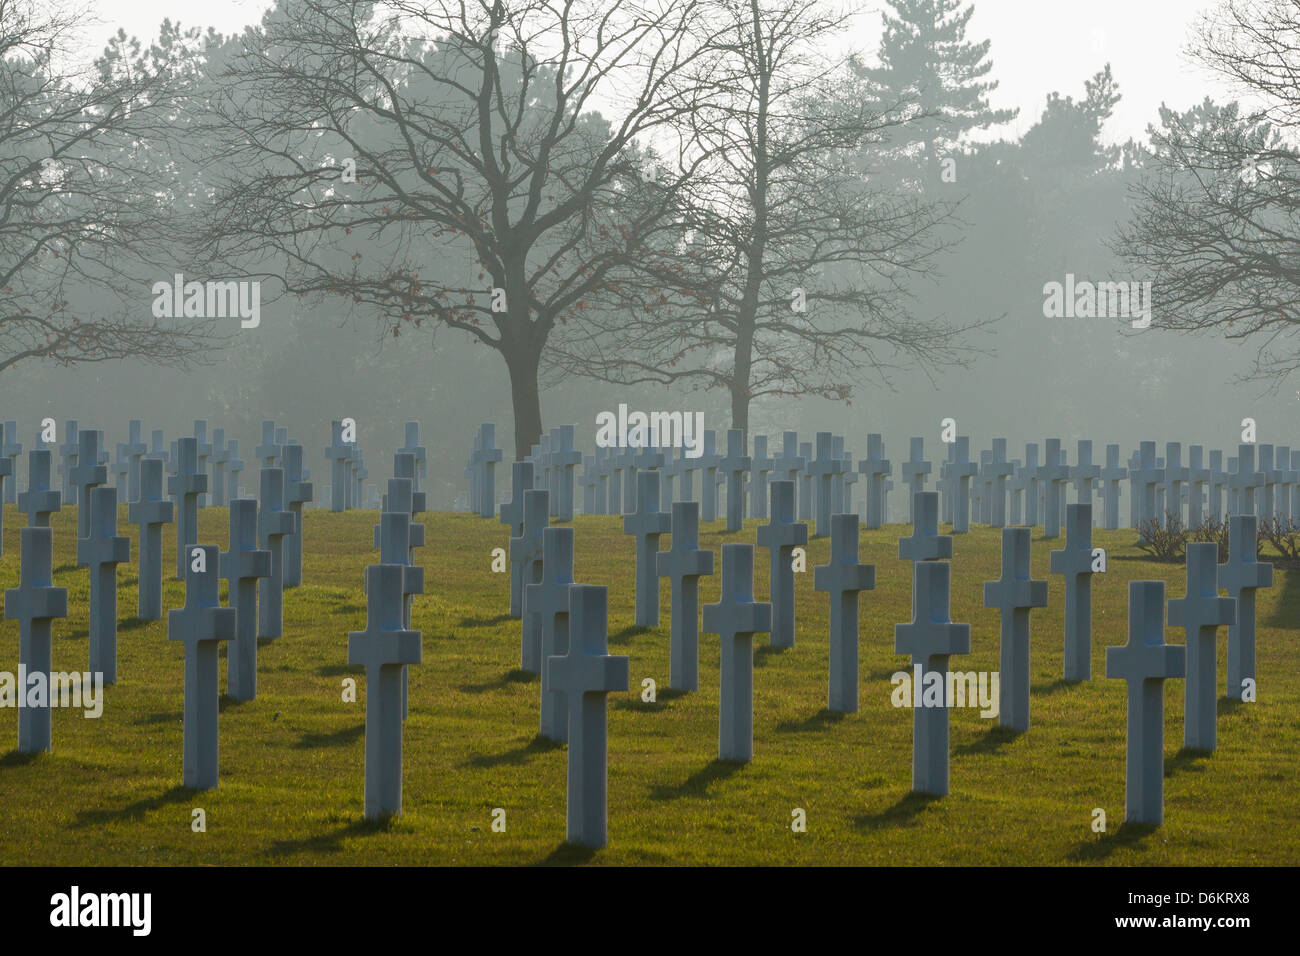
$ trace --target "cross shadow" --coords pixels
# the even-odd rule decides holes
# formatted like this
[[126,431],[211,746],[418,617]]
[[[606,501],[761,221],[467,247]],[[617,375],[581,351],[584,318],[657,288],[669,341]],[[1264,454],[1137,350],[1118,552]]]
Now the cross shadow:
[[32,763],[43,755],[40,753],[27,753],[14,749],[0,757],[0,767],[14,767],[25,766]]
[[746,766],[745,762],[715,759],[681,783],[676,785],[658,785],[651,788],[651,799],[663,801],[688,797],[709,797],[708,789],[711,784],[729,778]]
[[331,664],[318,667],[317,672],[320,676],[329,677],[364,673],[364,665]]
[[1048,695],[1056,693],[1071,687],[1077,686],[1084,682],[1068,680],[1064,678],[1059,678],[1052,682],[1035,686],[1031,686],[1031,693],[1037,695]]
[[465,627],[489,627],[515,620],[509,613],[503,613],[493,617],[473,616],[462,617],[459,622],[459,625]]
[[1220,698],[1217,703],[1217,715],[1221,718],[1235,715],[1245,707],[1254,705],[1245,703],[1238,698],[1225,696]]
[[56,575],[67,572],[74,572],[78,570],[78,565],[74,563],[65,563],[52,569],[52,575]]
[[1141,848],[1143,839],[1158,829],[1155,825],[1131,823],[1125,822],[1113,835],[1099,834],[1097,839],[1087,841],[1079,845],[1067,855],[1068,859],[1081,862],[1104,860],[1117,850],[1124,847]]
[[132,617],[119,620],[118,625],[119,632],[140,629],[147,627],[152,622],[148,619],[133,616]]
[[331,832],[294,840],[280,840],[272,843],[267,852],[272,856],[285,856],[295,853],[305,851],[316,853],[335,853],[343,850],[343,840],[349,837],[366,836],[389,831],[396,819],[389,814],[374,820],[361,819],[357,820]]
[[650,627],[636,625],[632,625],[610,635],[607,642],[612,645],[625,644],[632,638],[640,635],[652,633],[655,629]]
[[534,736],[526,745],[499,754],[487,755],[477,755],[470,758],[466,765],[478,768],[488,768],[504,765],[520,765],[526,763],[537,755],[564,748],[566,745],[562,742],[551,740],[539,735]]
[[67,632],[61,635],[65,639],[87,639],[89,635],[88,629],[83,628]]
[[330,612],[336,614],[362,613],[367,610],[365,606],[357,604],[350,603],[348,604],[342,604],[335,607]]
[[183,712],[160,712],[153,714],[140,717],[132,721],[132,724],[136,726],[143,726],[166,723],[179,722],[183,720]]
[[1192,772],[1203,773],[1206,768],[1204,761],[1210,759],[1213,751],[1183,747],[1171,758],[1166,759],[1164,763],[1164,777],[1169,778],[1181,772]]
[[508,671],[494,680],[479,684],[462,684],[457,689],[464,693],[476,694],[488,691],[501,689],[513,683],[528,683],[540,680],[540,675],[518,668]]
[[559,845],[544,859],[532,865],[536,866],[570,866],[579,865],[589,862],[598,853],[595,849],[567,842]]
[[770,658],[778,657],[786,653],[791,648],[783,647],[774,647],[769,644],[760,646],[754,649],[754,667],[759,668],[767,666]]
[[232,709],[240,707],[249,702],[232,697],[225,693],[219,695],[219,713],[223,713],[228,709]]
[[999,725],[993,725],[983,735],[973,742],[954,748],[954,754],[999,754],[1002,747],[1014,741],[1022,735],[1021,731]]
[[306,733],[292,746],[296,749],[307,749],[319,747],[339,746],[349,744],[363,736],[365,731],[365,722],[357,725],[326,733]]
[[869,681],[891,680],[895,674],[900,673],[907,675],[910,678],[913,672],[906,666],[901,665],[893,668],[885,668],[870,672],[865,675],[865,679]]
[[816,713],[801,721],[786,721],[777,725],[775,729],[779,732],[812,732],[826,729],[843,720],[848,715],[842,712],[832,711],[828,708],[823,708]]
[[893,805],[878,813],[860,815],[854,818],[855,827],[876,830],[888,827],[907,827],[916,825],[915,819],[929,806],[943,798],[935,795],[910,791]]
[[146,814],[171,804],[187,802],[200,792],[192,788],[181,786],[175,786],[156,796],[138,800],[119,809],[96,809],[80,811],[72,827],[79,827],[105,824],[120,821],[142,821]]

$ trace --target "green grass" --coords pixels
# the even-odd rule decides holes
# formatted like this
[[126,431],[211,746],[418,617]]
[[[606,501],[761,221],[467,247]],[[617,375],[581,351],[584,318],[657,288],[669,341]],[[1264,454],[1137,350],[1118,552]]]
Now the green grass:
[[[861,597],[861,712],[846,717],[826,712],[827,600],[813,589],[812,566],[825,562],[829,543],[817,538],[809,548],[809,572],[797,577],[797,646],[780,653],[755,640],[755,759],[746,766],[717,761],[718,640],[701,636],[700,692],[673,696],[668,688],[667,586],[659,628],[632,627],[634,548],[614,517],[577,518],[577,580],[610,586],[610,650],[631,657],[631,690],[609,697],[609,847],[593,855],[565,846],[565,749],[537,741],[538,681],[519,672],[519,623],[508,617],[508,575],[490,573],[490,550],[508,544],[504,525],[467,515],[427,514],[426,595],[415,601],[414,626],[424,631],[424,664],[410,671],[411,714],[405,730],[404,816],[380,826],[363,822],[364,676],[346,665],[347,632],[364,627],[363,567],[378,558],[370,545],[375,513],[306,513],[305,586],[285,593],[285,636],[260,648],[259,700],[240,704],[222,699],[220,789],[199,794],[181,788],[183,656],[161,622],[135,623],[135,565],[119,568],[119,678],[98,721],[69,709],[54,712],[54,753],[27,760],[10,750],[0,761],[0,864],[523,864],[558,862],[633,864],[1295,864],[1300,861],[1300,663],[1295,652],[1300,571],[1280,571],[1258,601],[1258,704],[1220,704],[1219,750],[1212,755],[1181,752],[1183,683],[1166,683],[1165,825],[1157,830],[1124,827],[1125,684],[1104,678],[1104,647],[1125,641],[1129,579],[1163,579],[1170,598],[1183,595],[1183,566],[1145,561],[1128,531],[1095,533],[1095,543],[1109,549],[1109,572],[1093,583],[1093,680],[1077,685],[1062,682],[1062,578],[1047,573],[1051,543],[1035,539],[1033,575],[1050,580],[1049,607],[1032,613],[1032,730],[1010,736],[969,708],[951,714],[951,795],[938,801],[910,796],[912,715],[891,706],[889,676],[908,662],[893,653],[893,625],[910,616],[908,565],[896,558],[901,525],[862,534],[862,559],[877,565],[877,588]],[[952,619],[972,623],[972,655],[953,658],[954,670],[998,669],[998,614],[982,607],[982,582],[999,576],[999,533],[983,527],[955,539]],[[75,508],[54,516],[56,584],[69,588],[70,617],[55,625],[55,670],[86,669],[87,578],[75,568]],[[7,508],[0,584],[17,586],[20,517]],[[226,512],[201,511],[201,542],[226,546]],[[17,622],[0,624],[0,669],[16,671]],[[702,546],[754,539],[754,521],[736,536],[703,526]],[[16,741],[16,710],[0,710],[0,754]],[[756,553],[756,597],[767,597],[765,551]],[[183,603],[183,585],[165,579],[164,608]],[[1099,837],[1090,827],[1093,807],[1106,809],[1110,833]],[[357,676],[361,703],[342,703],[342,680]],[[659,682],[659,702],[642,703],[639,688],[647,676]],[[796,806],[807,811],[807,834],[788,828]],[[207,833],[191,832],[191,809],[206,810]],[[716,601],[717,577],[702,579],[701,602]],[[507,832],[491,832],[491,810],[505,808]],[[1219,680],[1224,680],[1224,631],[1220,631]]]

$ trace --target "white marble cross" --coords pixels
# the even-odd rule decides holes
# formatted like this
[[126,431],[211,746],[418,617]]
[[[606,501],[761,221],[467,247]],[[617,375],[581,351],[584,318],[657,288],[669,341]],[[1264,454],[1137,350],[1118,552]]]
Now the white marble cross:
[[753,635],[769,632],[771,627],[771,604],[753,601],[753,545],[732,543],[722,546],[721,594],[718,604],[706,605],[703,610],[703,631],[720,635],[720,682],[719,759],[744,762],[753,760]]
[[859,644],[859,592],[875,588],[875,566],[859,563],[859,516],[855,514],[832,515],[831,549],[828,564],[814,568],[814,590],[827,592],[830,600],[828,709],[834,712],[853,713],[858,712]]
[[[44,753],[52,749],[52,729],[49,682],[52,669],[52,620],[67,617],[67,588],[52,587],[52,529],[38,526],[22,529],[20,533],[19,587],[4,591],[4,618],[19,620],[19,662],[29,678],[45,682],[45,693],[39,696],[34,707],[28,687],[20,686],[15,691],[28,697],[18,709],[18,752],[23,753]],[[34,449],[30,455],[43,453],[48,463],[49,452]]]
[[1239,514],[1229,518],[1229,551],[1227,563],[1218,566],[1218,586],[1226,590],[1230,596],[1237,599],[1237,622],[1228,628],[1226,694],[1232,700],[1242,700],[1247,680],[1254,682],[1256,677],[1256,588],[1272,586],[1273,580],[1273,564],[1257,561],[1257,518],[1252,514]]
[[[546,661],[553,657],[567,655],[569,648],[570,597],[573,584],[574,550],[574,528],[547,527],[543,531],[543,557],[541,582],[527,585],[527,601],[531,612],[537,616],[541,632],[541,660]],[[567,712],[564,699],[550,685],[550,668],[542,667],[540,694],[540,737],[561,742],[567,739]]]
[[1000,608],[1001,631],[1000,639],[999,724],[1020,732],[1028,731],[1030,724],[1030,609],[1046,607],[1048,594],[1047,582],[1033,580],[1031,574],[1031,530],[1027,528],[1007,528],[1002,531],[1001,573],[1000,580],[984,582],[984,606]]
[[657,574],[670,579],[670,657],[669,688],[687,691],[698,690],[699,576],[714,574],[714,554],[712,550],[701,550],[698,546],[699,506],[698,502],[674,502],[671,511],[671,548],[656,555]]
[[1186,653],[1186,678],[1184,720],[1184,747],[1212,751],[1217,747],[1217,727],[1216,633],[1219,626],[1236,624],[1237,604],[1235,598],[1219,598],[1217,582],[1217,542],[1189,542],[1186,547],[1186,597],[1169,601],[1168,618],[1170,626],[1184,628]]

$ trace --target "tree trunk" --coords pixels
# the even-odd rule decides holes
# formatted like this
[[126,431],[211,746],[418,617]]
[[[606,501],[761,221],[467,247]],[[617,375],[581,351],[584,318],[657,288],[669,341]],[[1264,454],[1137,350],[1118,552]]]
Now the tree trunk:
[[514,344],[503,351],[509,373],[512,396],[515,444],[515,460],[522,460],[531,453],[532,446],[539,443],[542,432],[542,423],[538,377],[540,350],[533,347],[529,342]]
[[731,427],[742,430],[745,436],[745,448],[748,448],[748,421],[749,413],[748,374],[742,380],[738,374],[733,380],[730,387],[731,397]]

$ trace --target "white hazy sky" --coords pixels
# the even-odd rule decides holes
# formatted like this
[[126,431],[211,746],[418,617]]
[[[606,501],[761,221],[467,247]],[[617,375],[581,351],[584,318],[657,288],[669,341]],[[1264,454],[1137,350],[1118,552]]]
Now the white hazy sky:
[[[1082,97],[1084,81],[1109,62],[1123,97],[1104,133],[1110,142],[1143,137],[1161,102],[1182,110],[1209,95],[1226,100],[1220,81],[1189,64],[1183,52],[1199,12],[1213,8],[1218,0],[977,0],[967,39],[992,39],[993,76],[1001,84],[991,99],[994,107],[1020,107],[1020,116],[999,134],[1014,137],[1038,120],[1049,92]],[[210,26],[228,34],[257,21],[270,4],[267,0],[208,0],[200,5],[172,0],[88,0],[91,10],[103,22],[88,34],[92,51],[119,26],[142,38],[152,36],[164,16],[179,19],[184,26]],[[874,52],[880,31],[881,0],[868,0],[860,17],[861,33],[847,40],[854,47]]]

